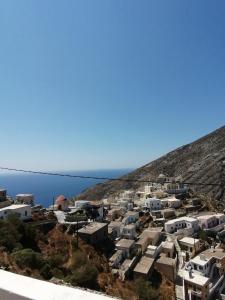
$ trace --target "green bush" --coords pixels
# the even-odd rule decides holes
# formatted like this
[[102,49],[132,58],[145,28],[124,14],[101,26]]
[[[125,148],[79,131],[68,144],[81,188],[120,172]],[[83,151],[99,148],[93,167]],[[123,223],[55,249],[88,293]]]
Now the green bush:
[[151,283],[149,281],[142,279],[137,279],[135,282],[135,289],[138,296],[139,300],[155,300],[159,299],[159,297],[157,291],[153,289]]
[[74,270],[80,268],[80,267],[85,265],[88,261],[87,255],[81,251],[79,250],[78,250],[74,252],[72,257],[71,268]]
[[67,277],[66,280],[68,282],[74,286],[78,286],[87,288],[92,289],[98,289],[97,276],[98,278],[98,270],[93,266],[89,263],[85,265],[73,272],[73,274]]
[[6,221],[0,221],[0,246],[2,246],[6,248],[7,250],[11,252],[15,247],[19,248],[23,246],[20,243],[21,235],[17,229],[17,228],[13,226],[13,225]]
[[47,280],[51,279],[53,275],[51,271],[51,266],[50,268],[49,264],[46,264],[41,268],[40,273],[43,278]]
[[52,255],[47,257],[46,260],[50,265],[50,266],[54,268],[54,267],[58,267],[63,265],[68,259],[68,255],[56,254],[52,254]]
[[0,246],[2,246],[6,248],[9,252],[15,251],[15,249],[27,248],[31,248],[35,250],[37,250],[36,236],[36,230],[30,225],[24,223],[19,219],[17,215],[13,214],[10,214],[7,219],[3,221],[2,219],[0,222]]
[[14,252],[12,255],[17,265],[22,268],[27,267],[34,269],[40,269],[44,266],[45,262],[41,254],[33,251],[34,250],[27,248],[29,249],[25,249]]

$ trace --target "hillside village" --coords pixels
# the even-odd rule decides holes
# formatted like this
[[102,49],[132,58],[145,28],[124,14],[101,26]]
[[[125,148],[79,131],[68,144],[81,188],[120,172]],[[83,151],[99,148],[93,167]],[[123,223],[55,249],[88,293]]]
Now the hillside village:
[[68,200],[62,195],[58,197],[53,205],[47,209],[34,204],[34,195],[19,194],[14,201],[6,196],[6,190],[0,190],[0,219],[4,220],[9,215],[14,213],[22,220],[29,223],[57,223],[65,227],[67,232],[73,235],[78,245],[82,241],[97,249],[104,247],[111,275],[123,282],[141,279],[146,281],[154,282],[157,273],[173,287],[174,295],[171,299],[225,299],[225,254],[224,250],[225,226],[225,215],[223,211],[217,212],[207,201],[191,192],[187,186],[183,185],[180,178],[169,178],[161,173],[156,182],[144,185],[139,191],[129,190],[124,190],[114,197],[93,202],[85,200]]

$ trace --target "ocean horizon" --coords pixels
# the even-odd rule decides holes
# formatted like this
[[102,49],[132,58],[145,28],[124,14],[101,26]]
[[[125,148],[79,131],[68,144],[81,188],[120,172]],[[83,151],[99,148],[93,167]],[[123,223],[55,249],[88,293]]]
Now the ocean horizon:
[[[14,198],[17,194],[24,193],[30,193],[34,195],[35,200],[35,204],[40,204],[47,207],[53,203],[53,197],[63,194],[65,197],[70,198],[79,194],[84,190],[96,184],[103,182],[107,180],[95,179],[89,179],[75,178],[54,176],[34,174],[24,173],[4,173],[0,173],[0,188],[5,188],[8,195]],[[53,172],[63,174],[83,176],[104,177],[115,178],[119,177],[133,170],[131,169],[106,169],[104,170],[95,170],[75,171]]]

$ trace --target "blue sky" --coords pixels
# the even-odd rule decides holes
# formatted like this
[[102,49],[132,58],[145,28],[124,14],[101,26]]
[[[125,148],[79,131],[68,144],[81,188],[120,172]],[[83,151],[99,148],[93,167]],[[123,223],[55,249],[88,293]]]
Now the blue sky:
[[2,0],[0,4],[0,35],[1,39],[0,54],[0,136],[1,140],[0,153],[0,165],[12,167],[55,170],[64,170],[136,167],[142,165],[179,146],[192,141],[225,124],[225,2],[221,0],[214,1],[202,0],[143,0],[139,1],[127,0],[69,0],[65,1],[51,0],[13,0]]

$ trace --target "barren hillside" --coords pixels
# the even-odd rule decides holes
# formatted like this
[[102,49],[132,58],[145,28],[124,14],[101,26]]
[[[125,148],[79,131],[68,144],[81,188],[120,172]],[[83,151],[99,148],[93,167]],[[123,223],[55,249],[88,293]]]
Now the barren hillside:
[[[191,186],[197,191],[211,196],[218,200],[225,201],[225,195],[224,191],[225,185],[225,125],[215,131],[189,144],[185,145],[138,169],[122,177],[123,179],[154,180],[162,173],[171,176],[177,176],[181,175],[184,181],[195,183],[199,182],[206,183],[215,183],[222,186],[206,186],[202,187],[198,186]],[[97,200],[112,194],[118,193],[121,189],[140,188],[141,183],[136,182],[108,181],[102,184],[99,184],[83,192],[79,197],[80,199]]]

